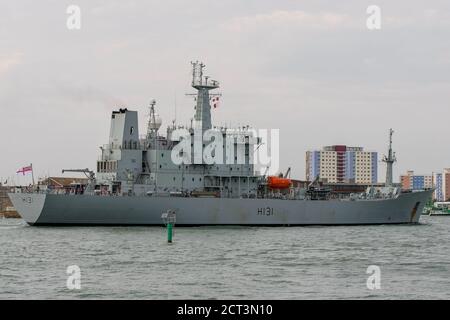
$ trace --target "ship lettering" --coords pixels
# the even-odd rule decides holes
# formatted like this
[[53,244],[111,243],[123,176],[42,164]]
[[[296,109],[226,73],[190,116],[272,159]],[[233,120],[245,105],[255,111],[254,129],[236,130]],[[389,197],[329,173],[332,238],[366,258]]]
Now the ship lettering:
[[31,197],[23,197],[22,200],[25,204],[26,203],[31,204],[33,202]]
[[270,216],[274,215],[274,209],[271,207],[266,207],[264,208],[258,208],[258,212],[257,215],[261,215]]

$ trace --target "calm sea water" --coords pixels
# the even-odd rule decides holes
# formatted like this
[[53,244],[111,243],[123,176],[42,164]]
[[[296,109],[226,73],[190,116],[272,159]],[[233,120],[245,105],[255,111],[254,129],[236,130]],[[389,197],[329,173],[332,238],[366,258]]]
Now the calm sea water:
[[[174,243],[170,245],[166,243],[166,229],[159,227],[29,227],[20,219],[0,219],[0,299],[185,299],[367,299],[450,299],[450,217],[421,217],[421,225],[332,227],[217,227],[175,228]],[[367,277],[366,270],[369,265],[379,265],[381,273],[381,289],[369,290],[366,285]],[[81,270],[81,290],[69,290],[66,285],[69,265],[78,265]]]

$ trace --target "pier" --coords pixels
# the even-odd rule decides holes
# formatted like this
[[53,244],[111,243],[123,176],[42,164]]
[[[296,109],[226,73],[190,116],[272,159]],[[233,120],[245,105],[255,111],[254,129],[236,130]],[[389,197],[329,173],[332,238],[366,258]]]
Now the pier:
[[12,187],[4,186],[0,186],[0,217],[11,218],[20,218],[20,216],[16,210],[14,208],[7,194],[9,191],[10,193]]

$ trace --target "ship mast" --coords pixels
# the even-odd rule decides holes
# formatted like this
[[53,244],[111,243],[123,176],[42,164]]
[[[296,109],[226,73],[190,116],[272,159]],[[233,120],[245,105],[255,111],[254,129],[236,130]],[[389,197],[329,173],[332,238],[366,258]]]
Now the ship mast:
[[393,152],[392,147],[392,137],[394,132],[392,128],[389,131],[389,146],[388,155],[384,157],[382,161],[386,163],[386,181],[385,183],[386,187],[391,187],[393,184],[393,165],[396,160],[395,152]]
[[155,108],[156,102],[155,100],[151,100],[150,105],[150,111],[147,129],[147,137],[148,141],[154,140],[153,141],[156,147],[156,142],[157,132],[161,124],[159,120],[157,123],[156,119]]
[[159,148],[157,141],[158,131],[161,126],[161,120],[155,112],[155,108],[156,102],[153,98],[150,103],[150,111],[147,130],[147,142],[150,148],[155,150],[155,161],[154,184],[155,192],[157,192],[158,166]]
[[197,93],[196,110],[194,118],[195,129],[200,129],[203,131],[211,129],[212,127],[211,119],[210,102],[209,103],[210,97],[209,90],[219,88],[219,82],[211,79],[207,76],[203,76],[203,70],[205,66],[202,62],[197,61],[191,62],[193,70],[192,73],[192,87],[199,91]]

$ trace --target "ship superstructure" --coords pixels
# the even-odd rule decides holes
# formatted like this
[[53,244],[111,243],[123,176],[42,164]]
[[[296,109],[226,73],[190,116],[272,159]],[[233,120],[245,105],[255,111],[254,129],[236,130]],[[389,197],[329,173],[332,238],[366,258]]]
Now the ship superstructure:
[[[162,121],[155,109],[156,101],[151,102],[147,133],[144,138],[139,138],[137,111],[122,109],[112,112],[109,143],[101,147],[101,156],[97,164],[97,186],[103,193],[135,195],[146,195],[167,193],[185,195],[194,192],[206,192],[212,195],[217,194],[221,197],[256,197],[259,180],[254,173],[252,154],[258,140],[248,126],[236,128],[213,127],[211,120],[210,91],[219,88],[219,83],[203,75],[204,63],[193,62],[193,72],[192,87],[197,90],[195,113],[191,126],[187,127],[174,124],[168,126],[165,136],[160,134]],[[204,155],[212,139],[205,140],[205,136],[210,137],[222,136],[223,152],[213,153],[214,161],[208,161]],[[173,154],[184,138],[191,142],[190,153],[179,157],[182,163],[174,163]]]

